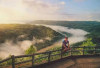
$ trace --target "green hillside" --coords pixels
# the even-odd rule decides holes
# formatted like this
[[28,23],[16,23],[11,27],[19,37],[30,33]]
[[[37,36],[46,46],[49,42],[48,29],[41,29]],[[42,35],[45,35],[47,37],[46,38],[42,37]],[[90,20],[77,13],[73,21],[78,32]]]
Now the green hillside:
[[33,39],[38,40],[42,39],[44,42],[40,42],[35,44],[35,47],[36,45],[37,49],[39,49],[43,48],[52,44],[56,41],[62,38],[62,35],[55,31],[47,27],[43,26],[39,26],[26,24],[0,24],[0,43],[3,43],[7,40],[12,40],[15,44],[17,41],[30,40],[35,40]]
[[43,24],[54,25],[58,25],[67,27],[72,28],[78,29],[82,29],[90,33],[90,34],[87,35],[88,38],[92,38],[93,40],[92,41],[97,44],[100,44],[100,22],[94,21],[52,21],[46,20],[48,21],[40,20],[38,21],[30,22],[31,24],[35,24],[35,23],[39,24]]

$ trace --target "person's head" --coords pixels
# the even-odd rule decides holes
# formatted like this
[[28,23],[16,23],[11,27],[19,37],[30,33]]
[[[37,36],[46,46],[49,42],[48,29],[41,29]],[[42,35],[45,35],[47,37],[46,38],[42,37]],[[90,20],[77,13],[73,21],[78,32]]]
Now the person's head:
[[68,37],[65,37],[65,41],[69,40],[68,39]]

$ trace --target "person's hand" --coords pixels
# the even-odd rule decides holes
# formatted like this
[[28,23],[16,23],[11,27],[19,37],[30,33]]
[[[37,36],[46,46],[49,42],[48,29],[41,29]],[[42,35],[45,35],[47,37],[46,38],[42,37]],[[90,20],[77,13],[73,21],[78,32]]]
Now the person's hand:
[[65,44],[64,47],[66,48]]

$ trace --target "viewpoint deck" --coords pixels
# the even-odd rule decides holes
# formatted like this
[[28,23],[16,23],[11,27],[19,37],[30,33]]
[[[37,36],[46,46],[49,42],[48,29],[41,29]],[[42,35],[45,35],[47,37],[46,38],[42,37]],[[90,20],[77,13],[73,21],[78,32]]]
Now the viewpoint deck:
[[83,55],[85,56],[79,55],[81,56],[71,56],[61,59],[51,62],[40,65],[33,67],[36,68],[100,68],[100,55]]

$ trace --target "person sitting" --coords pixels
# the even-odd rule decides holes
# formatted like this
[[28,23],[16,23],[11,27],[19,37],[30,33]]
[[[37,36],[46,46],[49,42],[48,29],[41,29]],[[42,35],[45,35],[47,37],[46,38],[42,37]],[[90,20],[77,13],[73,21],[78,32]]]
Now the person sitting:
[[62,43],[62,52],[66,52],[66,51],[70,50],[70,45],[69,44],[68,37],[65,37],[64,41]]

